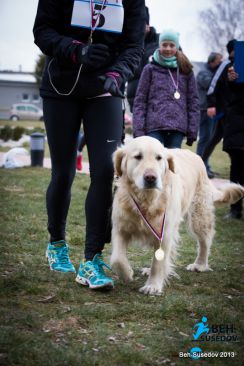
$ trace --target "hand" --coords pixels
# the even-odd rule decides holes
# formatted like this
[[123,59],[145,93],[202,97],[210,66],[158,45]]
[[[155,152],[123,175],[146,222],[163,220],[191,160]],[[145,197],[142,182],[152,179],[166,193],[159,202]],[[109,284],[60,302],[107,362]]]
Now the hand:
[[100,76],[99,78],[104,84],[104,89],[105,91],[110,93],[114,96],[124,98],[124,96],[120,89],[120,87],[122,83],[122,79],[118,73],[114,72],[109,72],[104,75],[105,76]]
[[81,50],[79,47],[78,49],[78,53],[77,58],[79,62],[85,65],[86,65],[99,68],[106,64],[108,59],[110,55],[108,46],[103,44],[89,44],[91,45],[81,46]]
[[207,115],[212,118],[216,115],[216,108],[215,107],[211,107],[207,109]]
[[196,141],[192,138],[187,138],[187,140],[186,145],[191,146],[192,146],[194,141]]
[[239,74],[235,72],[234,68],[233,66],[229,68],[228,71],[227,76],[229,81],[234,81],[234,80],[238,79],[239,75]]

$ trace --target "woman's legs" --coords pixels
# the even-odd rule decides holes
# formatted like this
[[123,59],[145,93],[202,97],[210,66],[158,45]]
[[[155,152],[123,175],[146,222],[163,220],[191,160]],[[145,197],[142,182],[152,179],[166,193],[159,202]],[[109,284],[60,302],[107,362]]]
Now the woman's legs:
[[176,131],[168,131],[159,130],[155,131],[152,131],[147,133],[147,136],[150,136],[157,139],[167,148],[181,148],[181,146],[184,136],[184,134],[180,132]]
[[48,217],[48,230],[50,234],[50,241],[54,242],[65,239],[65,232],[66,220],[70,203],[71,191],[71,186],[75,175],[76,169],[77,140],[81,122],[82,112],[82,103],[76,101],[65,99],[58,99],[46,98],[43,100],[44,118],[45,124],[50,151],[52,166],[52,170],[51,181],[48,188],[46,198]]
[[181,148],[182,143],[184,136],[184,134],[180,132],[176,131],[169,131],[166,133],[165,140],[165,145],[163,145],[167,148]]
[[110,241],[111,229],[111,224],[110,220],[112,200],[112,186],[114,173],[112,159],[112,154],[121,143],[123,122],[121,99],[114,97],[98,97],[87,101],[84,108],[83,120],[83,124],[89,159],[91,183],[87,194],[85,210],[86,210],[86,232],[85,255],[86,260],[92,260],[97,253],[101,253],[105,243]]
[[[199,139],[197,145],[196,153],[201,157],[205,148],[211,138],[213,132],[214,124],[215,123],[212,118],[211,118],[207,115],[207,111],[204,109],[205,110],[201,110],[200,124],[199,129]],[[209,165],[208,160],[204,162],[208,171],[210,170],[210,166]]]
[[164,136],[165,132],[164,131],[156,130],[158,131],[153,131],[147,132],[147,136],[149,136],[157,139],[158,140],[164,145]]
[[213,152],[216,146],[221,140],[223,137],[223,133],[224,117],[216,122],[213,132],[213,133],[209,141],[205,147],[202,153],[201,157],[205,164],[208,160]]
[[[244,151],[239,149],[236,150],[234,149],[228,151],[230,158],[231,162],[230,169],[230,181],[242,185],[244,185]],[[243,199],[242,199],[237,202],[236,203],[231,205],[231,211],[232,215],[236,218],[241,218],[242,216],[242,203]]]

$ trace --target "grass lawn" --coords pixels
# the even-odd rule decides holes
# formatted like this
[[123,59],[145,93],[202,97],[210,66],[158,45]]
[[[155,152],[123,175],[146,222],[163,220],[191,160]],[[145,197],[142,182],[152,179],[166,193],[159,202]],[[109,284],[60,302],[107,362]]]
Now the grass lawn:
[[[79,286],[74,280],[74,276],[50,272],[44,257],[47,242],[46,219],[44,196],[49,179],[50,171],[39,168],[25,168],[13,170],[0,169],[1,181],[1,287],[0,308],[1,320],[0,343],[0,364],[7,366],[90,366],[95,365],[106,366],[197,365],[241,365],[243,357],[241,353],[241,342],[192,342],[193,326],[200,321],[203,315],[207,316],[209,325],[235,325],[234,334],[241,340],[243,312],[243,303],[241,299],[242,284],[241,279],[244,231],[243,220],[232,222],[225,222],[222,218],[228,207],[218,208],[217,213],[216,234],[210,258],[210,265],[214,271],[209,273],[188,273],[184,267],[195,260],[195,244],[183,224],[182,229],[182,242],[179,248],[176,271],[180,277],[172,280],[161,297],[141,295],[138,290],[145,280],[140,274],[140,268],[150,264],[152,254],[148,249],[129,249],[129,258],[135,270],[135,281],[128,285],[117,281],[115,290],[110,292],[95,292]],[[85,221],[84,216],[84,201],[90,179],[86,176],[77,174],[73,187],[73,194],[67,230],[71,251],[71,258],[77,268],[82,257],[84,246]],[[198,361],[179,357],[179,352],[188,352],[194,346],[198,346],[205,352],[215,351],[235,352],[234,358],[208,358]],[[228,160],[223,164],[222,152],[218,150],[214,159],[213,168],[227,175],[228,171]],[[111,248],[108,244],[105,251],[105,261],[109,258]]]

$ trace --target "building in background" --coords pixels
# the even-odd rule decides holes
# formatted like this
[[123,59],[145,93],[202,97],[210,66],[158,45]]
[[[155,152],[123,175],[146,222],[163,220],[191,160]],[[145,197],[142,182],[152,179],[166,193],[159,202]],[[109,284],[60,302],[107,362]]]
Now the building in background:
[[19,72],[4,71],[0,71],[0,119],[9,119],[10,115],[10,110],[12,105],[18,103],[25,103],[34,105],[42,109],[42,101],[39,94],[39,87],[37,84],[35,76],[31,73]]

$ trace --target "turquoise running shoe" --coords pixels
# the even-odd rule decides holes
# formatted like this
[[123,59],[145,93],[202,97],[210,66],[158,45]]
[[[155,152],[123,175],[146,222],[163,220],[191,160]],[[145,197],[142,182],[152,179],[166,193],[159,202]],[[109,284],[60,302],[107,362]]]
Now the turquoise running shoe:
[[50,243],[48,244],[46,252],[46,256],[49,263],[50,269],[55,271],[68,273],[67,272],[77,273],[76,272],[75,267],[74,267],[69,258],[69,247],[65,240],[61,240],[61,241]]
[[102,255],[98,254],[96,254],[92,261],[88,261],[80,264],[77,277],[76,278],[76,282],[77,282],[82,285],[89,286],[90,289],[97,289],[101,288],[112,289],[114,288],[114,281],[109,277],[105,274],[103,267],[110,269],[108,270],[112,270],[110,266],[103,262],[102,257]]

